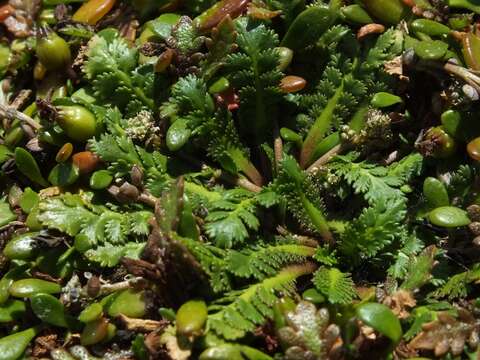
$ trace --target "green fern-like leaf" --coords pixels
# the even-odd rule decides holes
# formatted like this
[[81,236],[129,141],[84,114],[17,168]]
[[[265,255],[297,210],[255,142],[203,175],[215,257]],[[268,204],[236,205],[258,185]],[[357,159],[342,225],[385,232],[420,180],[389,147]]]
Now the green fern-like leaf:
[[[66,194],[46,199],[40,202],[38,220],[46,227],[64,232],[73,237],[81,237],[83,246],[88,253],[92,260],[96,259],[109,266],[115,265],[123,254],[133,251],[134,245],[125,246],[129,238],[140,243],[146,241],[146,237],[149,233],[150,229],[148,222],[153,215],[147,211],[119,212],[111,210],[105,206],[92,204],[89,194]],[[112,250],[109,257],[101,260],[100,255],[108,253],[108,247]]]
[[[195,139],[197,145],[207,150],[208,155],[224,169],[231,173],[235,174],[242,172],[259,186],[262,182],[261,176],[250,161],[248,149],[242,144],[231,114],[227,109],[223,108],[215,110],[212,97],[207,91],[205,80],[192,74],[179,80],[172,88],[172,95],[167,103],[163,104],[161,110],[162,116],[169,118],[172,122],[167,134],[167,145],[169,144],[170,150],[175,151],[181,148],[187,139]],[[175,140],[178,136],[178,124],[182,124],[182,132],[185,136],[183,143],[176,144]]]
[[[126,108],[129,115],[133,115],[143,108],[155,110],[153,98],[153,79],[154,75],[152,65],[147,65],[137,68],[138,52],[135,48],[130,46],[127,41],[120,36],[116,30],[108,29],[96,35],[89,41],[86,53],[87,58],[83,66],[83,71],[87,79],[91,80],[96,97],[105,104],[111,104],[116,105],[124,109]],[[111,95],[115,92],[115,96]]]
[[208,328],[212,330],[218,335],[228,340],[234,340],[244,337],[247,333],[252,331],[259,325],[264,323],[265,319],[273,317],[273,305],[278,299],[278,294],[287,295],[293,291],[293,284],[298,277],[309,274],[314,271],[315,267],[310,263],[304,263],[306,264],[287,267],[278,272],[275,276],[267,278],[259,283],[250,286],[243,290],[229,293],[223,300],[227,305],[211,305],[211,313],[208,317],[207,324]]
[[458,169],[452,173],[449,181],[447,189],[451,197],[457,197],[464,198],[468,193],[472,185],[473,181],[473,177],[475,173],[474,169],[468,165],[460,165]]
[[280,244],[282,245],[262,246],[258,246],[240,251],[231,250],[228,254],[226,261],[228,271],[238,277],[245,278],[254,278],[258,280],[262,280],[268,276],[272,276],[281,268],[289,264],[301,263],[314,254],[315,249],[307,246],[292,244]]
[[403,223],[406,213],[406,207],[404,201],[399,200],[387,202],[379,202],[373,206],[365,209],[358,218],[354,220],[346,227],[345,232],[341,235],[340,246],[340,252],[357,262],[362,258],[367,258],[375,256],[381,250],[393,242],[393,240],[404,233]]
[[[163,155],[156,151],[149,152],[133,143],[132,139],[125,135],[117,136],[110,134],[104,134],[98,139],[91,139],[89,143],[91,150],[95,153],[104,161],[109,164],[108,169],[117,177],[122,177],[129,173],[134,165],[136,165],[146,172],[147,182],[149,178],[153,177],[158,181],[162,176],[164,177],[166,172],[166,164],[167,158]],[[167,180],[164,178],[163,181]]]
[[212,289],[215,293],[219,293],[233,290],[232,289],[231,276],[225,271],[226,265],[227,250],[216,247],[209,244],[201,243],[194,240],[176,235],[173,235],[174,240],[182,244],[192,255],[201,266],[208,278]]
[[206,221],[205,228],[207,234],[219,247],[228,248],[243,242],[249,235],[248,230],[258,230],[259,222],[256,214],[257,210],[254,196],[251,192],[240,189],[234,189],[223,192],[221,199],[211,203],[208,207],[209,213],[205,220]]
[[466,297],[468,294],[468,288],[471,283],[480,279],[480,265],[476,264],[470,270],[456,274],[450,277],[446,283],[436,290],[431,294],[435,298],[446,298],[449,300]]
[[358,44],[353,38],[351,31],[342,27],[333,27],[322,36],[317,45],[319,49],[326,50],[327,63],[315,92],[307,95],[292,97],[299,106],[302,113],[298,116],[299,120],[297,130],[302,131],[306,135],[300,156],[301,167],[306,167],[314,161],[315,148],[320,141],[333,130],[338,130],[339,126],[347,122],[362,104],[367,103],[372,95],[377,91],[387,88],[386,83],[391,81],[382,69],[384,62],[401,53],[403,42],[403,38],[399,32],[391,30],[380,36],[372,46],[366,45],[366,48],[360,49]]
[[434,265],[434,261],[437,251],[436,246],[429,246],[422,251],[419,255],[411,258],[408,264],[406,275],[405,279],[401,285],[400,288],[410,291],[416,291],[428,281],[431,277],[431,271]]
[[83,255],[89,260],[100,264],[100,266],[107,267],[112,267],[118,264],[122,257],[126,257],[136,259],[138,259],[145,246],[145,243],[128,242],[128,243],[121,245],[111,245],[109,244],[96,247],[96,248],[87,250]]
[[252,28],[248,28],[246,19],[241,19],[236,22],[237,42],[240,52],[226,56],[226,68],[231,82],[238,91],[241,103],[239,113],[241,130],[246,134],[251,134],[257,138],[257,143],[261,143],[264,137],[270,128],[268,119],[275,110],[275,106],[282,96],[278,87],[283,74],[277,69],[279,54],[275,48],[278,44],[278,37],[276,33],[262,25]]
[[109,31],[102,36],[97,35],[90,40],[88,50],[88,60],[84,65],[83,70],[88,78],[91,79],[100,74],[116,71],[128,72],[133,71],[137,63],[138,53],[136,49],[131,47],[126,41],[119,37],[118,33]]
[[363,72],[371,72],[384,66],[385,61],[391,60],[393,57],[398,55],[403,50],[403,36],[400,30],[389,29],[377,38],[375,44],[368,51],[364,61],[361,66]]
[[421,155],[417,154],[413,154],[406,157],[399,162],[393,164],[388,167],[379,166],[365,161],[358,163],[353,162],[351,156],[337,156],[335,163],[331,164],[331,169],[339,176],[343,177],[354,189],[356,193],[362,194],[370,204],[374,204],[380,201],[405,201],[405,196],[399,188],[410,180],[415,175],[419,175],[423,165],[423,159]]
[[417,255],[424,247],[423,243],[415,234],[411,234],[407,239],[401,249],[399,249],[395,255],[395,261],[392,266],[388,270],[388,274],[396,279],[404,279],[408,274],[407,272],[411,259]]
[[348,273],[344,273],[336,268],[322,267],[315,272],[312,280],[317,290],[323,294],[331,304],[349,304],[356,296],[355,284],[353,282]]

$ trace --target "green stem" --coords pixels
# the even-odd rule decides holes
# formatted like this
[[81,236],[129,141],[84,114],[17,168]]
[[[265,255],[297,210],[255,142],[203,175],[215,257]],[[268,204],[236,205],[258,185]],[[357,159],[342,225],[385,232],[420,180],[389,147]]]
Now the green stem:
[[333,244],[334,240],[333,235],[330,230],[326,219],[322,212],[309,201],[306,196],[302,193],[300,197],[303,206],[307,214],[311,220],[313,224],[320,234],[329,244]]
[[236,155],[234,158],[241,171],[256,185],[258,186],[262,186],[263,182],[263,178],[259,171],[256,168],[247,158],[241,155],[237,154],[233,154],[231,155]]
[[332,97],[328,101],[324,109],[311,128],[303,144],[300,156],[300,166],[303,168],[307,167],[311,161],[312,155],[319,141],[323,138],[325,134],[330,128],[334,113],[334,111],[343,92],[344,85],[343,80],[341,84],[337,89]]

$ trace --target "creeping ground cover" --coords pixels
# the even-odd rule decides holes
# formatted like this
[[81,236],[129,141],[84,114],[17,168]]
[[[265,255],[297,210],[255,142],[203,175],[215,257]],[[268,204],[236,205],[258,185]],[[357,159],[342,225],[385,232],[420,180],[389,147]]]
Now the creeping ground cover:
[[480,1],[474,0],[3,0],[0,4],[0,360],[42,359],[65,360],[372,360],[480,359]]

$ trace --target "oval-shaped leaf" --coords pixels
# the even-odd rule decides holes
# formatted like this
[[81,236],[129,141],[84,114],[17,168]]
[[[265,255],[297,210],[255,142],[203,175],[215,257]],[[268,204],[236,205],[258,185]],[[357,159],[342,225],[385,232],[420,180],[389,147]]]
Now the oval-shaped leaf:
[[401,339],[403,333],[399,320],[387,306],[377,303],[365,303],[358,307],[356,311],[357,316],[362,322],[391,339],[394,344],[398,343]]
[[35,295],[31,297],[31,303],[32,309],[35,315],[41,320],[49,324],[56,326],[63,327],[67,327],[67,322],[65,316],[64,310],[64,306],[58,299],[53,296],[48,294],[41,293]]

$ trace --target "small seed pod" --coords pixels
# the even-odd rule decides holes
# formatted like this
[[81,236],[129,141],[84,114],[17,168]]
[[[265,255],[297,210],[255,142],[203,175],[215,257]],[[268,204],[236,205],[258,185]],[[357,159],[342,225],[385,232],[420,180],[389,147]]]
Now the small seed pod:
[[467,144],[467,152],[470,157],[474,160],[479,161],[480,159],[480,137],[478,137],[474,139]]
[[54,32],[48,26],[44,26],[39,29],[37,36],[36,54],[41,63],[49,70],[58,70],[68,65],[71,61],[71,52],[68,43]]
[[415,63],[416,58],[414,49],[410,48],[408,49],[406,49],[402,55],[402,61],[405,66],[413,66]]
[[284,47],[277,47],[276,49],[279,55],[279,62],[277,66],[277,70],[283,71],[289,66],[293,58],[293,52],[290,48]]
[[143,185],[143,180],[144,176],[143,171],[138,165],[133,165],[131,170],[130,172],[130,176],[132,184],[137,187],[142,187]]
[[136,201],[140,193],[137,187],[127,182],[124,182],[119,188],[118,194],[116,196],[117,199],[122,202],[131,202]]
[[471,220],[476,222],[480,222],[480,205],[474,204],[471,205],[467,207],[467,212],[468,216]]
[[100,290],[100,286],[101,286],[99,277],[93,275],[88,279],[86,287],[87,294],[88,296],[93,298],[97,296],[99,294]]
[[381,24],[372,23],[363,26],[358,30],[357,35],[357,40],[361,40],[368,35],[373,34],[380,34],[384,32],[385,30],[385,26]]
[[478,247],[480,247],[480,236],[476,236],[472,241],[473,245],[474,245]]
[[83,3],[81,7],[75,12],[72,18],[75,21],[89,24],[90,25],[94,25],[106,15],[112,8],[115,4],[116,0],[90,0]]
[[479,99],[479,95],[476,89],[470,85],[468,84],[466,84],[462,86],[462,90],[465,95],[468,99],[472,101],[476,101]]
[[478,236],[480,235],[480,222],[473,222],[469,224],[468,227],[470,231],[473,235]]
[[175,52],[171,49],[168,48],[159,56],[154,68],[156,73],[164,73],[170,65],[172,62]]
[[419,146],[421,151],[430,156],[441,159],[450,157],[455,153],[456,149],[456,142],[451,136],[447,134],[441,126],[437,126],[429,129],[425,135],[423,142]]
[[280,85],[280,89],[285,93],[294,93],[300,91],[306,86],[307,82],[304,78],[296,76],[288,75],[290,76],[285,76],[281,81]]
[[34,79],[37,80],[42,80],[45,76],[47,70],[43,63],[39,61],[37,61],[34,66],[33,73]]
[[469,346],[473,349],[477,348],[480,342],[479,334],[478,331],[475,330],[470,333],[470,335],[468,341]]
[[73,149],[73,145],[70,143],[65,143],[59,150],[56,155],[56,161],[60,163],[67,161],[70,157],[72,153]]
[[73,155],[72,160],[73,164],[79,169],[80,174],[86,174],[90,173],[96,169],[100,162],[100,158],[95,154],[89,151],[83,151],[85,152],[80,152]]

